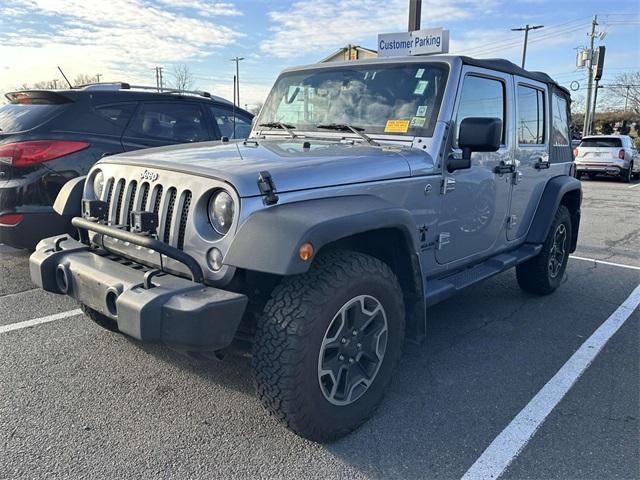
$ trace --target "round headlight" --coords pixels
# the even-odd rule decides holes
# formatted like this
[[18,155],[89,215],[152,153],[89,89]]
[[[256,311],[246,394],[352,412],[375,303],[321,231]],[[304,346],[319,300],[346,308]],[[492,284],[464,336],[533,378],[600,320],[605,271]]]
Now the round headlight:
[[233,220],[234,212],[234,203],[232,198],[226,191],[220,190],[211,197],[208,207],[209,219],[213,227],[219,234],[224,235],[229,231]]
[[100,199],[102,196],[103,191],[104,187],[104,177],[103,172],[99,170],[94,176],[93,181],[93,190],[96,197],[96,198]]

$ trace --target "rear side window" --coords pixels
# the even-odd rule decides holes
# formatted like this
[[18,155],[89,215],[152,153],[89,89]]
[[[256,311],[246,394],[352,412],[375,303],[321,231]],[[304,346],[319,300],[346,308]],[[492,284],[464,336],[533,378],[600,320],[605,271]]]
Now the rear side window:
[[5,133],[19,132],[32,129],[51,119],[68,105],[13,104],[7,104],[5,105],[0,105],[0,132]]
[[138,110],[126,131],[126,136],[139,137],[147,137],[175,143],[197,142],[208,140],[208,135],[203,113],[199,105],[190,103],[157,102],[159,103],[143,103]]
[[244,138],[248,137],[251,131],[251,118],[237,112],[235,116],[235,136],[234,133],[234,118],[233,111],[221,107],[211,106],[211,110],[219,130],[221,136],[227,137],[231,139],[236,138]]
[[620,138],[605,137],[601,138],[593,138],[583,139],[580,144],[580,147],[609,147],[618,148],[622,147],[622,143]]
[[502,122],[502,143],[504,143],[505,133],[505,100],[504,85],[501,81],[472,75],[468,75],[464,80],[457,118],[457,125],[459,129],[460,124],[465,118],[474,117],[499,118]]
[[553,93],[553,103],[552,114],[553,114],[551,135],[552,139],[552,146],[569,146],[569,129],[567,113],[567,103],[565,99]]
[[517,91],[518,125],[518,138],[519,144],[544,144],[545,124],[544,92],[538,89],[522,85],[518,85]]
[[135,108],[135,104],[117,104],[115,105],[109,105],[97,107],[94,109],[97,115],[118,127],[118,128],[123,129],[127,124]]

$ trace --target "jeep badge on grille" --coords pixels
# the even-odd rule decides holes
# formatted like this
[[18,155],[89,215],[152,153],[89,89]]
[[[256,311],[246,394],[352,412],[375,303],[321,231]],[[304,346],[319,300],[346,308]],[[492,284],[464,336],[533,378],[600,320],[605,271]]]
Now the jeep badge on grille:
[[146,180],[151,182],[155,182],[158,178],[159,177],[158,173],[150,171],[146,169],[145,170],[145,171],[140,174],[140,179],[142,180]]

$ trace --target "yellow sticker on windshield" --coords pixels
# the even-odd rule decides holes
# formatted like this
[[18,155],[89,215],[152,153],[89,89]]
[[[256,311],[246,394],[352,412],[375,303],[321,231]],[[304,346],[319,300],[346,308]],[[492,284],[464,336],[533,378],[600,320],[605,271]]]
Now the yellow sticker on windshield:
[[393,119],[395,120],[387,120],[384,130],[385,133],[404,133],[408,132],[410,121],[408,120]]

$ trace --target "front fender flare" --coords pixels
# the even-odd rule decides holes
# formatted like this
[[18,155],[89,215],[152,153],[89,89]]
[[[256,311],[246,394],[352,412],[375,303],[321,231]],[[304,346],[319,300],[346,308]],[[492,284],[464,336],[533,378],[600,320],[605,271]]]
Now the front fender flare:
[[56,213],[63,216],[81,216],[82,200],[84,187],[86,176],[81,176],[70,180],[65,183],[57,196],[53,208]]
[[306,242],[310,242],[316,252],[329,243],[363,232],[388,228],[398,229],[404,234],[414,252],[418,252],[417,243],[417,230],[412,217],[408,210],[396,207],[378,197],[362,195],[309,200],[279,205],[255,212],[241,225],[233,241],[225,258],[225,264],[245,269],[280,275],[292,275],[304,273],[309,269],[311,262],[302,261],[298,255],[299,247]]

